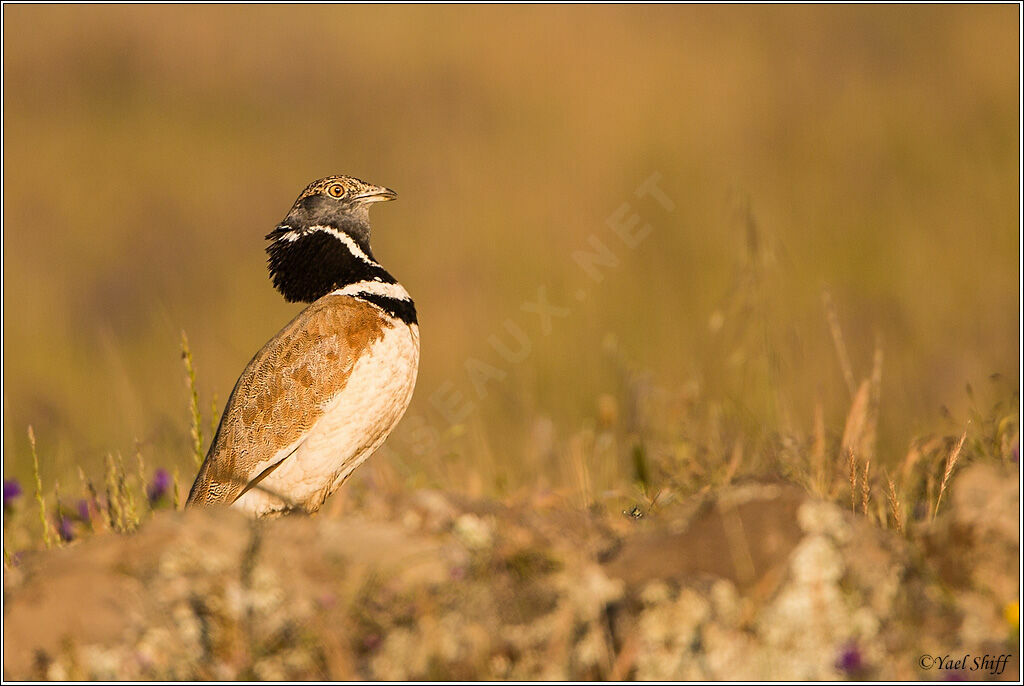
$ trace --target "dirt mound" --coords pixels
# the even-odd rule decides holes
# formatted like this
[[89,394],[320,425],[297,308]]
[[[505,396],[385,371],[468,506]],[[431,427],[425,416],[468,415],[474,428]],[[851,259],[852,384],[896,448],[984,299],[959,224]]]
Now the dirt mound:
[[[934,524],[906,539],[785,484],[749,483],[643,517],[607,517],[528,506],[469,503],[428,490],[412,494],[383,517],[292,517],[257,525],[226,511],[163,513],[132,536],[100,535],[60,550],[31,554],[5,573],[4,678],[9,679],[742,679],[932,678],[1017,679],[1016,626],[1019,491],[1017,474],[979,465],[959,474],[947,510]],[[1000,674],[997,659],[1010,654]]]

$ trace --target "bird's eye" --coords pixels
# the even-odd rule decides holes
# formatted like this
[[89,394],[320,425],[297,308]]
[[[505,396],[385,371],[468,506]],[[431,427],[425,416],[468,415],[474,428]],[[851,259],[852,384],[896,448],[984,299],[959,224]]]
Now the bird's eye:
[[345,187],[341,184],[333,184],[328,188],[328,192],[332,197],[337,198],[342,197],[345,193]]

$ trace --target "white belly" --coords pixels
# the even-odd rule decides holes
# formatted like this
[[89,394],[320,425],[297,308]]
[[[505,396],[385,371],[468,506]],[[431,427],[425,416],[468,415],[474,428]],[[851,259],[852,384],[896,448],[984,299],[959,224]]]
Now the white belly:
[[259,484],[241,496],[232,506],[255,516],[278,510],[300,508],[314,512],[346,478],[381,445],[405,412],[411,399],[417,374],[419,354],[419,334],[417,326],[397,322],[357,360],[343,390],[328,403],[322,415],[293,454]]

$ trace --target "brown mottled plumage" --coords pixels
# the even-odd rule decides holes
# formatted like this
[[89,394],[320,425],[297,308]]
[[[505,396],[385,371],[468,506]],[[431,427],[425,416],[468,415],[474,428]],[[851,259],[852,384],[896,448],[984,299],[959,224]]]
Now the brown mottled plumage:
[[342,296],[333,296],[320,299],[304,310],[262,348],[244,370],[228,400],[234,411],[224,415],[188,500],[188,505],[231,503],[285,458],[280,452],[298,441],[320,417],[325,403],[342,389],[359,356],[383,335],[384,328],[393,325],[379,317],[379,309],[362,301]]

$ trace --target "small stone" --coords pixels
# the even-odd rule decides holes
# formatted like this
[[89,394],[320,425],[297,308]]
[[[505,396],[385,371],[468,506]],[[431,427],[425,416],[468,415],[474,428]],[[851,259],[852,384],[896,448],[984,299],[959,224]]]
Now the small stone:
[[792,555],[791,562],[791,569],[796,581],[800,583],[830,583],[838,580],[843,575],[843,561],[838,549],[823,535],[810,535],[798,544]]
[[472,549],[482,549],[490,547],[493,535],[491,528],[485,521],[469,512],[458,517],[455,523],[454,531],[456,535],[466,546]]
[[830,536],[839,543],[845,543],[850,539],[851,533],[850,526],[841,510],[835,504],[813,500],[809,500],[801,504],[797,512],[798,523],[802,530],[810,534],[821,534]]

